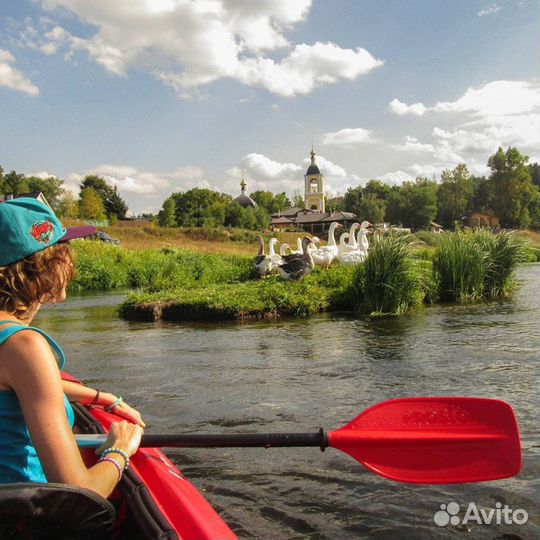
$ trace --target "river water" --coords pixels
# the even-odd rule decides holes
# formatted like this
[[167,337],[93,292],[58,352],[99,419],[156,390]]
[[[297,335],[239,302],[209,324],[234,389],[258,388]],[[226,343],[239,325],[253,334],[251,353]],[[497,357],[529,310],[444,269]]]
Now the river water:
[[[216,432],[316,431],[319,425],[331,430],[346,423],[367,407],[392,397],[448,395],[489,397],[507,400],[517,413],[522,436],[524,466],[517,478],[469,485],[433,486],[398,484],[367,471],[349,457],[331,448],[323,454],[317,449],[200,449],[167,451],[169,456],[202,491],[241,538],[277,539],[479,539],[514,540],[539,538],[539,450],[538,393],[540,265],[530,265],[519,268],[520,290],[510,299],[481,304],[429,306],[399,318],[367,320],[345,315],[325,315],[307,319],[240,323],[198,324],[133,323],[120,320],[114,310],[122,295],[108,293],[74,296],[63,305],[44,309],[35,322],[60,341],[68,355],[68,370],[96,387],[119,394],[143,413],[149,433]],[[478,524],[437,526],[433,519],[441,504],[459,503],[462,517],[468,504],[474,502],[478,508],[496,508],[497,503],[528,512],[527,524]]]

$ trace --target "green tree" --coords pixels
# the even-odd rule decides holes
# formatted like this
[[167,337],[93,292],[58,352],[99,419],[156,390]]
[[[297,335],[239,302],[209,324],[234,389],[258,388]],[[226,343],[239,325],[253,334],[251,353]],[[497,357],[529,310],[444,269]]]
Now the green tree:
[[65,191],[59,202],[55,211],[59,218],[69,218],[73,219],[79,217],[79,204],[72,193],[69,191]]
[[270,215],[266,209],[259,207],[254,210],[256,222],[255,229],[263,230],[269,227],[271,222]]
[[80,185],[81,192],[87,188],[91,188],[101,197],[105,210],[106,214],[109,218],[114,214],[120,219],[124,219],[128,209],[128,206],[118,193],[116,187],[114,188],[109,185],[104,178],[93,174],[85,176]]
[[161,209],[158,214],[158,224],[162,227],[166,227],[171,228],[177,226],[176,215],[176,206],[175,199],[173,195],[172,195],[165,200]]
[[385,217],[387,202],[373,195],[366,195],[359,203],[356,214],[358,221],[362,221],[367,220],[374,224],[383,222]]
[[488,164],[491,170],[490,180],[492,192],[492,206],[503,227],[528,227],[531,219],[529,207],[538,197],[538,187],[532,183],[530,170],[527,165],[528,157],[520,153],[516,148],[510,147],[505,152],[500,146],[496,153],[489,157]]
[[438,200],[438,211],[437,220],[444,226],[448,228],[453,227],[455,222],[459,222],[467,210],[471,209],[473,203],[474,191],[474,186],[468,169],[465,164],[460,164],[452,170],[444,170],[442,174],[442,181],[438,188],[437,198]]
[[43,194],[53,210],[57,212],[60,204],[65,193],[64,182],[59,178],[52,176],[44,178],[30,176],[25,178],[26,185],[29,193],[34,193],[41,192]]
[[280,212],[292,206],[290,199],[287,196],[285,192],[281,192],[275,196],[272,202],[272,211],[269,213],[275,213]]
[[257,204],[259,206],[263,208],[270,214],[274,214],[282,211],[287,208],[291,208],[291,202],[284,191],[276,195],[269,191],[262,191],[258,190],[250,194],[250,196]]
[[298,208],[304,208],[304,200],[301,194],[297,191],[295,191],[293,195],[292,206]]
[[204,220],[209,217],[208,209],[217,201],[232,201],[230,196],[211,190],[203,188],[194,188],[185,192],[176,193],[172,195],[175,201],[175,207],[176,223],[180,226],[200,227],[204,225]]
[[473,195],[470,209],[484,212],[489,209],[491,197],[491,184],[488,178],[484,176],[472,176],[471,179],[473,187]]
[[14,170],[4,175],[3,181],[4,187],[4,194],[9,195],[17,196],[28,191],[27,186],[25,182],[25,178],[24,174],[18,173]]
[[128,205],[119,194],[116,186],[113,187],[113,192],[110,196],[105,202],[105,208],[107,213],[109,217],[115,216],[119,219],[125,219],[128,209]]
[[79,213],[81,218],[84,219],[98,221],[103,221],[106,219],[106,215],[103,201],[99,193],[91,187],[87,187],[81,191],[79,205]]
[[230,227],[240,228],[244,226],[245,217],[244,214],[244,209],[241,205],[234,201],[226,206],[224,222],[225,226]]
[[4,188],[4,170],[1,165],[0,168],[0,193],[5,193]]
[[422,178],[418,177],[414,182],[404,182],[402,186],[398,188],[393,188],[388,202],[386,213],[386,220],[394,223],[398,223],[414,229],[427,229],[437,214],[437,190],[438,186],[436,182],[427,178]]
[[540,187],[540,163],[534,162],[536,163],[529,164],[528,166],[531,177],[531,180],[533,184],[539,187]]
[[356,187],[348,189],[344,196],[344,210],[347,212],[351,212],[357,214],[360,208],[360,204],[363,198],[363,190],[362,186],[356,186]]
[[370,196],[374,197],[383,201],[387,201],[389,199],[391,192],[391,186],[377,179],[371,179],[366,185],[363,190],[364,196]]

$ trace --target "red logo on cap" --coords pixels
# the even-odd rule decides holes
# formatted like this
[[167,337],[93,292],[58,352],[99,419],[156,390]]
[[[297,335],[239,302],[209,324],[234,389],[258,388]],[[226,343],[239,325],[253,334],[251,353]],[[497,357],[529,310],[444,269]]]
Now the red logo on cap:
[[34,223],[30,231],[30,233],[38,243],[48,244],[54,231],[54,227],[52,223],[48,221],[43,221]]

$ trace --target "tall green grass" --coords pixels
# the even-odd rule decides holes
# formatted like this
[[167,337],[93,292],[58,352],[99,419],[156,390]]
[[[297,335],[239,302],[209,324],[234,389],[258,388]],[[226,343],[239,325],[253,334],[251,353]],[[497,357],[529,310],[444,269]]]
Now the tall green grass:
[[437,277],[438,287],[438,299],[444,301],[468,301],[482,298],[484,293],[484,285],[488,260],[486,252],[482,250],[476,238],[475,233],[458,231],[450,234],[442,234],[434,258],[434,269]]
[[458,301],[462,302],[500,296],[509,293],[515,285],[514,272],[518,264],[524,260],[524,249],[523,242],[511,233],[503,231],[495,233],[485,229],[470,231],[461,231],[451,234],[442,234],[434,258],[434,267],[438,284],[438,298],[443,301]]
[[251,258],[245,257],[196,253],[183,249],[143,250],[139,251],[129,250],[116,246],[86,240],[72,242],[76,255],[77,274],[71,285],[72,290],[128,288],[145,288],[153,291],[183,287],[189,287],[213,283],[230,283],[244,281],[250,278],[252,271]]
[[515,286],[514,273],[519,263],[526,261],[526,251],[523,241],[514,234],[510,232],[502,231],[495,234],[485,229],[476,231],[474,235],[476,241],[480,248],[485,254],[487,263],[484,278],[484,288],[483,292],[485,297],[496,297],[508,294]]
[[432,296],[433,284],[431,268],[433,264],[428,260],[416,258],[409,238],[399,234],[388,233],[373,243],[364,264],[356,267],[353,279],[353,286],[357,300],[363,310],[373,315],[378,314],[402,314],[412,306],[421,303],[427,298]]

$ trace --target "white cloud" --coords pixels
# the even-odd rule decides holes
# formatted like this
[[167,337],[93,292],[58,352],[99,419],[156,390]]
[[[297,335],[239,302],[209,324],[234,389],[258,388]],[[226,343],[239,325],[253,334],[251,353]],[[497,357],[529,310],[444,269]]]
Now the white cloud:
[[335,132],[328,132],[323,135],[322,144],[325,145],[332,145],[350,147],[360,144],[365,143],[373,142],[372,131],[362,128],[345,128]]
[[[487,157],[499,147],[515,146],[534,160],[540,159],[540,86],[537,81],[517,81],[497,80],[476,88],[468,88],[461,97],[454,101],[438,102],[432,107],[425,107],[425,112],[438,113],[446,113],[444,120],[450,123],[450,127],[435,126],[432,131],[433,141],[421,143],[412,137],[406,138],[405,144],[393,145],[394,149],[431,154],[429,163],[412,165],[409,169],[416,173],[421,168],[432,167],[437,170],[454,167],[460,163],[466,163],[474,174],[486,174]],[[404,110],[410,106],[404,105]]]
[[512,81],[501,80],[491,82],[479,88],[469,88],[462,97],[453,102],[438,102],[431,110],[438,112],[455,112],[468,113],[481,119],[491,119],[503,116],[525,114],[539,109],[540,103],[540,86],[536,83],[525,81]]
[[381,60],[374,58],[369,52],[361,48],[353,49],[343,49],[332,43],[325,43],[317,42],[313,45],[301,44],[295,46],[289,55],[280,62],[276,62],[268,57],[247,58],[239,62],[234,78],[250,86],[261,86],[273,93],[286,97],[292,97],[296,95],[308,94],[314,89],[324,85],[335,83],[342,79],[352,80],[383,64]]
[[17,69],[13,65],[15,62],[15,57],[8,51],[0,48],[0,85],[11,89],[17,91],[25,93],[31,96],[35,96],[39,94],[39,88],[35,85]]
[[[363,48],[345,49],[333,43],[291,44],[286,37],[286,32],[305,19],[311,7],[312,0],[270,0],[263,2],[240,0],[132,0],[128,3],[99,0],[84,2],[77,0],[41,0],[43,7],[53,12],[62,9],[69,11],[85,23],[96,28],[96,33],[88,39],[75,36],[58,26],[45,33],[42,27],[37,36],[35,29],[25,34],[26,45],[38,48],[47,54],[54,54],[64,45],[70,55],[77,51],[86,51],[91,59],[118,76],[125,76],[132,68],[150,71],[159,80],[170,86],[182,97],[189,97],[199,92],[201,87],[223,78],[231,78],[249,86],[262,87],[275,94],[288,97],[309,93],[316,88],[343,80],[352,80],[383,64]],[[266,54],[284,48],[285,53],[280,60]]]
[[414,177],[425,177],[430,178],[434,176],[439,177],[441,173],[444,168],[435,166],[428,164],[418,164],[416,163],[406,168],[412,172]]
[[391,185],[401,185],[404,181],[411,180],[411,175],[401,170],[397,170],[399,171],[389,172],[384,174],[376,177],[381,181]]
[[50,178],[57,178],[57,176],[46,171],[39,171],[35,172],[30,172],[25,176],[29,176],[43,179]]
[[388,110],[393,113],[399,116],[407,115],[422,116],[425,114],[428,109],[420,102],[408,105],[395,98],[389,103]]
[[[288,162],[281,163],[261,154],[251,153],[243,157],[241,161],[241,167],[233,167],[227,171],[230,179],[225,185],[226,191],[230,193],[239,193],[239,183],[243,172],[248,184],[248,192],[260,190],[268,190],[274,193],[285,192],[291,197],[296,191],[304,195],[304,175],[310,163],[310,158],[303,159],[302,165]],[[327,194],[334,197],[336,193],[344,193],[347,188],[357,184],[362,180],[357,175],[349,173],[341,166],[336,164],[322,156],[318,155],[316,159],[317,165],[324,176]]]
[[501,10],[503,8],[499,5],[495,4],[491,4],[490,6],[487,6],[480,11],[478,12],[478,16],[483,17],[481,16],[491,15]]
[[416,138],[409,135],[405,137],[405,142],[401,144],[397,145],[392,145],[392,149],[393,148],[400,151],[415,152],[424,152],[433,153],[435,152],[435,148],[432,144],[428,143],[423,143],[419,142]]

